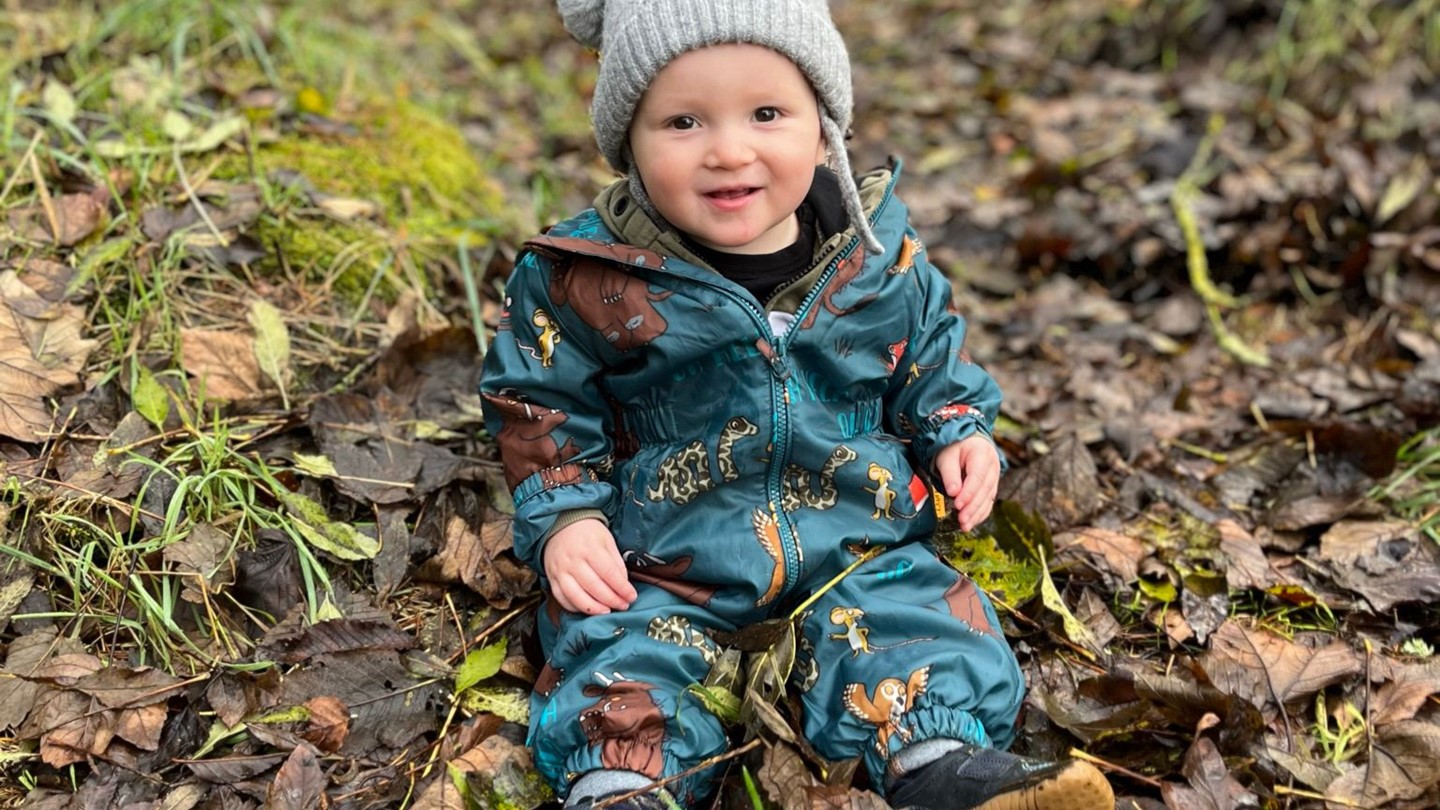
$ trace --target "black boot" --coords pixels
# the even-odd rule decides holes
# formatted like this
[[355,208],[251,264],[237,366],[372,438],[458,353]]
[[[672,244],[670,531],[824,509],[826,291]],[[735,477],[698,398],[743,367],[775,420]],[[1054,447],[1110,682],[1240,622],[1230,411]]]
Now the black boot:
[[1113,792],[1104,775],[1092,765],[1076,760],[1049,762],[1026,758],[994,749],[958,742],[959,747],[934,761],[896,778],[887,791],[887,800],[893,807],[917,810],[1115,810]]

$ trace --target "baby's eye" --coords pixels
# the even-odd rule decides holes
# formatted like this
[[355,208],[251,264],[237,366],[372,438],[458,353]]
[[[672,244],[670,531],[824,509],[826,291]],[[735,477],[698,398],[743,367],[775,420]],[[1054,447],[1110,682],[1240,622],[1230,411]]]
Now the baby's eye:
[[670,122],[670,127],[679,130],[687,130],[695,128],[699,123],[694,117],[686,115],[674,117]]
[[755,117],[758,122],[765,123],[773,122],[779,118],[780,114],[779,109],[768,106],[759,108],[755,111]]

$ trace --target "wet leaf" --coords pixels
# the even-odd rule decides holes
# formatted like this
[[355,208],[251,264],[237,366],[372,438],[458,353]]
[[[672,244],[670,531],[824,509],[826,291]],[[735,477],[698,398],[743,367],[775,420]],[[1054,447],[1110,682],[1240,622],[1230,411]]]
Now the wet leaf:
[[258,651],[262,656],[286,663],[299,663],[315,656],[327,653],[372,650],[407,650],[417,645],[415,639],[395,626],[394,619],[375,610],[371,615],[346,617],[320,621],[306,627],[297,615],[291,616],[271,630],[261,642]]
[[128,708],[117,712],[115,730],[116,736],[123,738],[142,750],[149,751],[158,750],[167,717],[167,708],[159,703],[137,708]]
[[534,572],[518,563],[513,556],[513,518],[490,509],[471,491],[452,492],[446,492],[427,517],[427,522],[417,529],[417,536],[423,533],[439,533],[440,551],[417,571],[417,577],[447,582],[460,582],[478,593],[494,606],[504,609],[528,592],[536,580]]
[[1227,586],[1232,589],[1265,589],[1276,583],[1277,577],[1256,538],[1233,520],[1226,519],[1219,522],[1216,527],[1220,534],[1220,547],[1225,565],[1224,569]]
[[778,804],[784,810],[809,810],[810,805],[805,791],[819,784],[806,767],[801,755],[788,745],[777,744],[765,747],[762,765],[756,775],[767,799]]
[[[30,593],[34,583],[34,575],[29,567],[19,567],[18,570],[13,570],[0,573],[0,630],[5,627],[14,613],[26,596]],[[5,725],[1,722],[0,727]]]
[[999,496],[1003,500],[1016,502],[1026,511],[1040,515],[1049,530],[1060,530],[1084,523],[1101,507],[1098,469],[1089,451],[1076,435],[1070,434],[1060,440],[1051,452],[1030,465],[1007,474],[1002,480]]
[[381,650],[326,654],[313,658],[308,666],[289,674],[282,684],[280,705],[302,705],[314,697],[333,696],[350,707],[351,727],[341,751],[345,753],[368,752],[381,745],[392,748],[403,747],[420,735],[437,729],[439,708],[443,703],[443,685],[420,680],[408,673],[394,651]]
[[185,686],[181,680],[157,669],[145,668],[131,669],[113,666],[108,666],[76,680],[71,688],[96,699],[103,706],[114,709],[143,707],[165,702],[178,693]]

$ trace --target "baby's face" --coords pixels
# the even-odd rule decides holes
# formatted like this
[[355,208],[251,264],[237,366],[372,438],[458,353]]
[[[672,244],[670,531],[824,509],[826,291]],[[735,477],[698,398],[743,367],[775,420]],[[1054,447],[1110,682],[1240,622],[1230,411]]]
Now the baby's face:
[[804,75],[788,58],[765,47],[747,44],[726,44],[690,51],[674,59],[657,74],[638,105],[630,131],[631,153],[646,190],[659,214],[704,246],[733,253],[764,254],[786,248],[798,238],[796,210],[810,189],[816,165],[825,159],[816,97]]

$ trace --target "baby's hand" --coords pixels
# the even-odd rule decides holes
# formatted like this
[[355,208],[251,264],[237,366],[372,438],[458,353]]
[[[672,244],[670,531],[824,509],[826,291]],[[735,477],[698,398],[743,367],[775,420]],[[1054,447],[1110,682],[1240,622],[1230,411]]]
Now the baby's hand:
[[944,447],[936,457],[935,468],[940,477],[945,493],[953,500],[960,528],[968,532],[989,516],[997,495],[1001,467],[998,453],[992,441],[986,436],[976,434]]
[[613,536],[601,520],[584,518],[558,531],[546,542],[543,553],[543,565],[550,584],[552,595],[563,609],[572,612],[601,614],[627,609],[637,596]]

